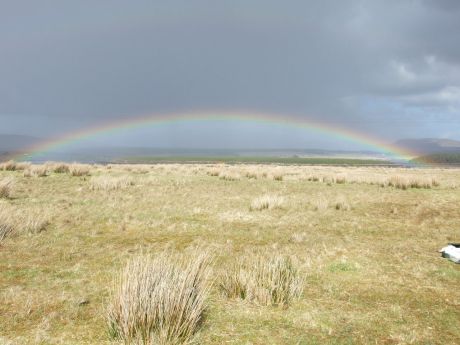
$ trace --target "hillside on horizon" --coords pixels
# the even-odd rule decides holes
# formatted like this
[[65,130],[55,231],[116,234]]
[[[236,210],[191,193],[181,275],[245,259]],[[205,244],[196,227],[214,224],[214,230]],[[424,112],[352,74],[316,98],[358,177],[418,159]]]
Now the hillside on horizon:
[[421,138],[419,139],[402,139],[395,142],[396,146],[416,152],[422,155],[432,154],[437,153],[445,153],[460,152],[460,141],[456,140],[439,138]]
[[[40,155],[32,161],[51,160],[97,162],[112,162],[131,157],[165,157],[186,156],[205,157],[222,156],[245,157],[249,156],[254,157],[343,157],[361,159],[375,158],[380,159],[386,158],[380,153],[366,150],[335,150],[316,148],[298,148],[282,149],[278,148],[264,149],[251,148],[241,149],[230,148],[226,149],[219,149],[203,148],[199,149],[185,148],[170,148],[140,147],[121,146],[117,147],[98,147],[69,149],[61,152],[51,152]],[[449,163],[454,156],[456,162],[460,149],[460,141],[440,138],[421,138],[417,139],[402,139],[395,142],[395,146],[419,153],[415,160]],[[4,160],[14,154],[22,151],[40,142],[42,139],[33,136],[9,134],[0,134],[0,160]]]

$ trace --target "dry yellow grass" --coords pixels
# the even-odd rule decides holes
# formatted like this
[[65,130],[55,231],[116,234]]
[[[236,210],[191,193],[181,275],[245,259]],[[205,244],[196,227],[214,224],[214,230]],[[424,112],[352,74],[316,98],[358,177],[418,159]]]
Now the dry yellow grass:
[[[26,178],[20,170],[0,170],[0,181],[14,179],[14,187],[9,197],[0,199],[0,228],[5,234],[0,244],[0,341],[13,345],[44,344],[114,344],[108,333],[107,310],[117,298],[120,285],[113,286],[113,281],[133,258],[149,256],[155,260],[166,252],[193,262],[197,255],[195,249],[204,245],[215,254],[208,282],[216,281],[209,290],[204,321],[190,339],[196,344],[459,344],[460,296],[457,287],[460,277],[460,266],[439,257],[438,250],[448,242],[459,242],[460,216],[460,169],[420,169],[353,167],[247,165],[139,165],[85,166],[92,177],[75,178],[70,173],[56,173],[49,162],[47,178]],[[270,264],[271,257],[283,258],[290,257],[303,291],[288,300],[272,299],[272,291],[286,291],[275,277],[284,277],[286,263]],[[124,176],[136,182],[134,187],[106,192],[92,189],[93,177],[115,178]],[[249,211],[253,199],[264,195],[285,197],[286,206],[268,211]],[[248,291],[251,298],[229,298],[220,287],[225,272]],[[396,188],[386,184],[394,175],[412,181],[431,181],[431,188]],[[239,181],[228,181],[206,173],[211,170],[240,174]],[[265,253],[258,264],[251,253]],[[283,174],[282,180],[271,179],[273,172]],[[182,264],[168,263],[182,271],[187,263]],[[177,293],[168,294],[175,302]],[[253,278],[246,280],[243,270]],[[232,291],[233,282],[226,287]]]

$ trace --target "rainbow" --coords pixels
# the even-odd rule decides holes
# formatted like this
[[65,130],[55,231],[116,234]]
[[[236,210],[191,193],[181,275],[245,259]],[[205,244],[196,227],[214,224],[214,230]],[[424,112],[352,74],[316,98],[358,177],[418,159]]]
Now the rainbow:
[[250,112],[208,111],[201,112],[189,112],[162,114],[151,114],[134,117],[129,117],[119,120],[105,123],[88,128],[64,134],[39,143],[25,150],[21,155],[16,155],[15,159],[27,160],[37,155],[46,153],[81,141],[99,136],[152,125],[168,124],[189,121],[197,122],[202,121],[230,120],[265,123],[304,129],[311,132],[322,134],[341,140],[360,144],[370,150],[385,154],[388,158],[400,161],[407,161],[418,154],[388,143],[376,137],[344,127],[325,123],[311,118],[306,119],[301,117],[268,113]]

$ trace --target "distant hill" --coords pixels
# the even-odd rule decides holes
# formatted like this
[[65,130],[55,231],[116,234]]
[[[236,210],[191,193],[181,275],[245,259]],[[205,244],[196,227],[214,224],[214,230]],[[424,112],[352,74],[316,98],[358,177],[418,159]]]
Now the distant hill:
[[0,134],[0,162],[8,159],[15,154],[37,143],[40,139],[35,137],[22,135]]
[[460,153],[460,141],[448,139],[424,138],[422,139],[406,139],[400,140],[395,143],[398,147],[404,148],[418,153],[421,155],[426,155],[438,153]]
[[413,162],[425,164],[429,164],[450,165],[460,165],[460,151],[456,152],[446,153],[437,153],[425,155],[419,157],[413,160]]
[[35,137],[22,135],[0,134],[0,152],[11,151],[17,151],[31,146],[38,142],[40,139]]

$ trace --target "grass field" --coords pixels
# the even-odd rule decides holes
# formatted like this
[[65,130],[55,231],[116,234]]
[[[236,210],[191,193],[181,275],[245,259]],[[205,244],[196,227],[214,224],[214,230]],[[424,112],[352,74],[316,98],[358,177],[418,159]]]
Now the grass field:
[[[0,173],[0,249],[0,344],[104,344],[119,343],[109,325],[108,316],[120,280],[147,274],[151,277],[163,277],[170,283],[158,293],[158,298],[181,293],[173,284],[182,279],[180,272],[197,272],[196,289],[204,299],[203,312],[192,326],[191,343],[201,344],[460,344],[460,266],[441,258],[437,251],[448,242],[460,242],[460,169],[413,169],[374,167],[338,167],[201,164],[83,166],[51,164],[36,166],[9,164]],[[276,286],[271,290],[267,285],[282,279],[289,290],[274,297]],[[203,252],[208,259],[206,270],[193,266]],[[128,271],[119,276],[129,261]],[[271,282],[257,285],[263,278]],[[278,280],[272,272],[281,272]]]

